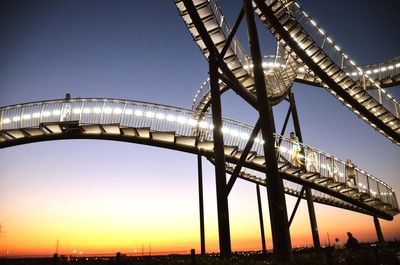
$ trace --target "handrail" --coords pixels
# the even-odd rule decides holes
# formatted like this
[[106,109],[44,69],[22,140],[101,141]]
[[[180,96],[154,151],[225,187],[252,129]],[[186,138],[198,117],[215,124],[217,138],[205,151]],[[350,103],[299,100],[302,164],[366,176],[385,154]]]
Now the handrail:
[[[130,100],[87,98],[75,98],[68,100],[50,100],[0,107],[0,131],[27,128],[39,128],[41,124],[46,123],[72,121],[77,121],[81,124],[118,124],[122,127],[150,127],[151,130],[168,132],[173,131],[178,135],[200,137],[200,141],[213,141],[213,127],[211,115],[206,115],[203,120],[194,120],[192,111],[165,105]],[[356,176],[352,184],[348,183],[348,170],[346,162],[332,155],[305,144],[298,144],[301,149],[295,157],[294,145],[289,138],[275,134],[275,146],[281,162],[287,162],[291,164],[302,163],[308,172],[315,172],[340,184],[350,186],[398,209],[398,203],[393,189],[384,182],[355,166]],[[222,131],[224,135],[224,145],[237,147],[243,150],[251,134],[253,127],[247,124],[233,120],[224,118]],[[263,140],[261,134],[257,134],[251,151],[260,156],[264,156],[263,149]],[[333,164],[330,170],[329,163]]]
[[[380,82],[386,78],[391,78],[400,75],[400,56],[396,57],[386,61],[372,64],[360,65],[359,66],[362,70],[363,73],[368,74],[371,79],[375,81]],[[359,82],[363,82],[365,79],[363,79],[363,75],[360,75],[358,71],[356,71],[356,67],[345,67],[346,73],[348,75],[350,75]]]
[[[297,2],[293,1],[290,7],[290,12],[303,29],[307,32],[314,41],[335,64],[345,72],[346,68],[352,67],[356,70],[357,74],[355,75],[352,74],[348,75],[353,81],[359,83],[361,76],[363,80],[367,80],[373,85],[366,92],[369,94],[378,102],[394,115],[395,117],[400,118],[400,107],[399,102],[390,95],[386,90],[381,88],[377,83],[352,60],[349,57],[324,31],[300,6]],[[360,87],[363,87],[362,83]]]
[[[264,67],[264,69],[268,69],[265,74],[265,78],[268,96],[272,98],[278,98],[284,96],[288,89],[293,83],[296,76],[297,63],[290,56],[289,59],[284,49],[277,49],[277,52],[274,64],[270,68],[267,63]],[[251,77],[253,77],[253,66],[252,61],[242,47],[235,36],[230,44],[230,48],[237,60],[237,63],[241,65],[242,70],[246,72]],[[218,2],[215,0],[209,0],[207,4],[215,21],[224,37],[227,38],[231,32],[231,28],[221,11]],[[204,98],[210,94],[206,90],[207,87],[203,84],[196,94],[193,101],[192,108],[194,111],[198,107],[200,103],[206,102],[210,99]],[[179,11],[184,10],[184,5],[180,1],[175,1]],[[233,63],[228,63],[228,67],[232,68]],[[184,19],[188,27],[190,27],[189,22]],[[203,54],[207,56],[206,52],[202,50]],[[283,67],[274,67],[278,65]]]

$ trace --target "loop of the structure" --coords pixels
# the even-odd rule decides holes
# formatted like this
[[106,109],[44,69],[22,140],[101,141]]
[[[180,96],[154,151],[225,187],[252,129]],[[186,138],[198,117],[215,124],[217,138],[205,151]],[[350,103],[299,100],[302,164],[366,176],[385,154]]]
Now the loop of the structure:
[[[221,51],[226,44],[229,36],[231,32],[231,28],[224,17],[216,0],[204,0],[195,2],[196,11],[206,32],[202,35],[198,29],[184,3],[180,0],[176,0],[175,2],[179,12],[185,22],[195,41],[206,58],[210,55],[210,49]],[[263,65],[264,69],[266,88],[268,96],[272,104],[277,104],[282,100],[293,83],[296,75],[297,64],[293,58],[289,56],[284,49],[278,49],[272,67],[267,62]],[[239,81],[245,90],[251,93],[255,94],[253,71],[253,63],[240,44],[236,37],[234,37],[223,59],[229,69]],[[205,86],[202,86],[196,94],[193,104],[193,109],[195,112],[195,117],[200,117],[207,109],[210,103],[211,96],[208,89],[204,90]],[[228,87],[221,82],[220,90],[224,90]],[[280,67],[273,67],[279,64]],[[210,40],[206,42],[205,38]]]
[[[395,143],[400,145],[400,104],[380,86],[396,85],[399,80],[400,64],[395,60],[389,61],[387,65],[368,67],[369,66],[360,67],[353,61],[295,1],[272,0],[256,0],[254,7],[255,11],[265,25],[273,34],[279,43],[284,49],[285,67],[265,74],[267,91],[272,103],[278,103],[294,80],[326,88],[333,95],[344,105],[369,124],[376,130]],[[194,10],[188,10],[182,0],[175,0],[176,5],[191,34],[203,53],[207,58],[210,49],[222,50],[231,29],[224,18],[216,0],[200,0],[194,2]],[[252,77],[251,62],[236,38],[234,38],[224,60],[242,86],[250,92],[254,92],[254,81]],[[195,117],[200,117],[202,112],[206,112],[210,99],[210,94],[202,91],[195,98]],[[221,84],[221,90],[226,89],[225,85]],[[274,97],[280,99],[273,102]]]

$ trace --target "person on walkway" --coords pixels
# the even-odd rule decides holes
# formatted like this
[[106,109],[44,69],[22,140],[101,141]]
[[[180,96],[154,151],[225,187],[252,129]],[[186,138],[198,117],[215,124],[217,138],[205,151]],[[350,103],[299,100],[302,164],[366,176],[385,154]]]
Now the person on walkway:
[[72,107],[70,102],[71,98],[71,96],[68,92],[65,97],[63,105],[62,110],[60,121],[64,121],[68,119],[71,114],[72,110]]
[[301,167],[303,164],[300,160],[299,156],[301,149],[298,137],[296,136],[294,132],[290,132],[290,143],[292,146],[292,159],[294,166],[299,167]]
[[337,182],[338,180],[337,176],[338,172],[338,168],[333,158],[328,156],[326,158],[326,166],[328,174],[328,178],[329,177],[333,179],[333,181]]
[[357,188],[356,177],[356,172],[355,167],[351,160],[349,159],[346,160],[345,168],[346,184],[348,187]]
[[318,170],[318,155],[315,151],[308,147],[307,152],[308,153],[306,161],[307,167],[306,167],[308,171],[315,172],[319,171]]
[[346,247],[350,249],[354,249],[359,247],[359,243],[357,239],[354,237],[353,237],[352,233],[348,232],[347,233],[348,239],[346,245]]

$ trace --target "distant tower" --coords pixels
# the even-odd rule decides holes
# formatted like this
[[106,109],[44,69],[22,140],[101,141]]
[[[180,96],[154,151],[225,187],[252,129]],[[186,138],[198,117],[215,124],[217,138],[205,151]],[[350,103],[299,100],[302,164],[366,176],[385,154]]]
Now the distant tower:
[[59,238],[57,238],[56,247],[55,254],[58,254],[59,246]]

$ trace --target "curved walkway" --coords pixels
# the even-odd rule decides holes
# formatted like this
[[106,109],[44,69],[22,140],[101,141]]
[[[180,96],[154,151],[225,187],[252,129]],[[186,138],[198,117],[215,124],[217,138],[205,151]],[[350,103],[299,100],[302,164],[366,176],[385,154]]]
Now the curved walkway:
[[[137,143],[161,147],[205,156],[212,159],[214,155],[213,148],[213,130],[212,119],[209,115],[200,120],[194,120],[192,111],[163,105],[125,100],[84,98],[86,99],[53,100],[14,105],[0,108],[0,148],[41,141],[65,139],[104,139]],[[393,189],[382,181],[356,167],[356,178],[350,182],[347,173],[346,162],[329,154],[307,145],[301,145],[302,150],[298,157],[305,166],[295,166],[293,158],[293,147],[288,138],[276,134],[275,143],[280,173],[284,179],[313,189],[315,201],[391,220],[399,211],[397,200]],[[234,165],[239,161],[242,151],[250,137],[253,127],[233,120],[224,119],[222,131],[224,136],[225,154],[227,163],[226,172],[231,172]],[[265,172],[266,160],[263,153],[263,141],[260,134],[253,139],[253,145],[244,165],[245,169],[241,174],[241,178],[264,185],[268,180],[251,172]],[[286,193],[299,197],[300,192],[287,186]]]

